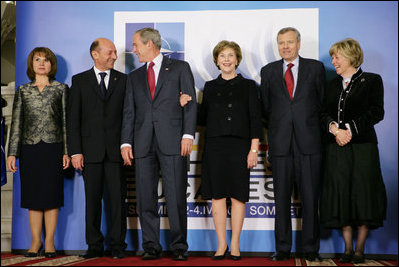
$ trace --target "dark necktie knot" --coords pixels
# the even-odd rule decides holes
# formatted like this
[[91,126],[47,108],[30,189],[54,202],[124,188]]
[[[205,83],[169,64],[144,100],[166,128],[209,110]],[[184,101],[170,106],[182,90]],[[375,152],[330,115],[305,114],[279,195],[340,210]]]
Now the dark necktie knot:
[[100,90],[103,97],[105,97],[106,93],[106,88],[104,79],[107,74],[106,72],[100,72],[99,74],[101,78],[100,85]]
[[154,62],[151,61],[149,64],[149,68],[151,68],[155,65]]
[[100,72],[99,75],[100,75],[102,80],[104,79],[107,74],[106,72]]
[[292,63],[290,63],[286,66],[288,66],[288,71],[290,69],[295,65]]

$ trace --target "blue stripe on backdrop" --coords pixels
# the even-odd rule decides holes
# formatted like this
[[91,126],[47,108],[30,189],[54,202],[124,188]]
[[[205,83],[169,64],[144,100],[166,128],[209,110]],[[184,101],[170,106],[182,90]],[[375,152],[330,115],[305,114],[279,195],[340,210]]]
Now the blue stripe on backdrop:
[[[393,1],[336,2],[332,1],[323,2],[291,1],[286,2],[274,1],[239,1],[235,2],[211,1],[160,2],[142,1],[138,2],[106,1],[48,1],[19,1],[17,7],[16,87],[29,81],[26,75],[26,60],[29,53],[35,46],[47,46],[55,52],[58,62],[57,80],[70,84],[72,75],[90,68],[93,64],[89,54],[89,45],[96,37],[104,37],[113,40],[114,34],[114,11],[121,11],[235,10],[298,8],[319,8],[319,58],[325,65],[330,79],[334,71],[330,61],[328,50],[333,43],[348,37],[353,37],[359,41],[365,53],[365,61],[362,68],[366,71],[379,73],[383,78],[385,89],[385,119],[375,127],[378,135],[382,170],[388,194],[388,212],[384,227],[371,232],[366,247],[365,253],[382,254],[397,254],[398,248],[398,150],[398,123],[397,119],[398,103],[398,4]],[[65,206],[61,209],[56,236],[56,248],[62,250],[81,250],[86,249],[84,223],[84,188],[81,176],[77,175],[74,179],[65,179]],[[20,194],[19,173],[14,176],[13,224],[12,249],[27,249],[31,241],[27,210],[20,209]],[[241,239],[244,244],[243,251],[272,251],[274,247],[274,231],[244,231]],[[210,230],[189,230],[188,237],[190,248],[197,250],[214,249],[217,243]],[[322,230],[321,253],[339,253],[343,251],[341,238],[339,232]],[[127,240],[132,248],[131,238],[134,230],[130,230]],[[202,238],[206,231],[208,238]]]

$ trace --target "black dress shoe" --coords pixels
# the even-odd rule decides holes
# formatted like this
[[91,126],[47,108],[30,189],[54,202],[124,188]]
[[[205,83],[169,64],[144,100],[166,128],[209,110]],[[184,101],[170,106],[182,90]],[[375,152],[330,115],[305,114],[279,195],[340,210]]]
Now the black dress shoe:
[[186,250],[182,249],[176,249],[173,253],[173,257],[172,259],[176,261],[186,261],[188,258],[188,254]]
[[98,257],[103,257],[103,253],[105,253],[101,250],[91,250],[89,249],[86,254],[80,255],[80,257],[82,257],[86,259]]
[[124,251],[119,249],[113,249],[112,252],[111,257],[114,259],[121,259],[125,257]]
[[354,264],[364,263],[365,262],[365,258],[364,254],[358,255],[354,254],[352,258],[352,261],[350,261]]
[[304,259],[308,261],[310,261],[321,262],[322,260],[322,259],[319,254],[320,253],[314,252],[306,252],[308,253],[304,253]]
[[158,259],[160,258],[161,252],[156,252],[156,250],[154,249],[149,249],[145,251],[142,256],[142,260],[153,260]]
[[290,252],[283,252],[279,251],[275,253],[269,258],[273,261],[277,261],[288,260],[290,257]]
[[217,255],[219,256],[214,255],[212,256],[212,260],[221,260],[225,258],[227,254],[229,249],[228,246],[227,246],[225,251],[223,255]]
[[36,257],[41,256],[43,247],[43,244],[41,244],[41,245],[37,252],[26,252],[24,256],[27,257]]
[[57,257],[57,256],[56,252],[45,252],[44,254],[46,258],[53,258]]
[[352,262],[353,256],[353,251],[349,253],[345,253],[341,255],[341,256],[338,260],[339,262],[344,263],[348,263]]

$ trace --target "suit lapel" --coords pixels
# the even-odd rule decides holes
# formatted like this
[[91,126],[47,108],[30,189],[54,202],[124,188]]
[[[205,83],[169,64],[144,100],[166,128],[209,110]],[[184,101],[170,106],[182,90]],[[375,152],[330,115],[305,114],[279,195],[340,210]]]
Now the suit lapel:
[[140,87],[143,90],[146,97],[149,102],[152,102],[152,100],[149,88],[147,74],[147,64],[149,63],[147,63],[141,67],[137,70],[139,73],[139,77],[140,77],[137,81],[142,83]]
[[165,80],[167,80],[168,74],[170,70],[170,66],[172,62],[168,57],[163,57],[162,63],[159,74],[158,79],[156,86],[154,98],[155,101],[155,99],[158,95],[160,91]]
[[298,94],[300,94],[302,90],[301,88],[302,88],[301,86],[303,82],[303,80],[307,77],[305,77],[307,73],[307,66],[306,64],[301,57],[299,57],[299,61],[298,72],[297,82],[295,91],[294,98],[297,98]]
[[106,94],[106,100],[108,100],[114,91],[119,81],[119,77],[117,76],[115,71],[112,69],[111,68],[110,75],[107,91]]
[[100,90],[97,78],[95,72],[93,67],[89,73],[89,84],[92,89],[96,95],[97,94],[102,100],[103,98],[103,97],[100,91]]
[[282,85],[278,87],[284,92],[282,92],[286,97],[290,99],[290,98],[286,85],[284,78],[284,68],[283,63],[284,65],[284,61],[285,60],[281,59],[276,70],[276,77],[278,77],[278,83]]

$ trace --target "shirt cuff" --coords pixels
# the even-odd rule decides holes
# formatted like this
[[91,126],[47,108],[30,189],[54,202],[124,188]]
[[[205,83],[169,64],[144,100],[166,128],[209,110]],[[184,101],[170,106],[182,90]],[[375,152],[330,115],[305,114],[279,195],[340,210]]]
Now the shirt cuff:
[[334,135],[336,134],[334,133],[330,130],[331,124],[335,124],[336,127],[339,128],[339,124],[337,122],[334,121],[330,122],[329,127],[329,132]]
[[182,139],[186,138],[189,139],[194,140],[194,137],[192,135],[188,134],[184,134],[182,138]]
[[121,145],[120,148],[122,149],[124,147],[131,147],[131,145],[127,143],[125,143]]

